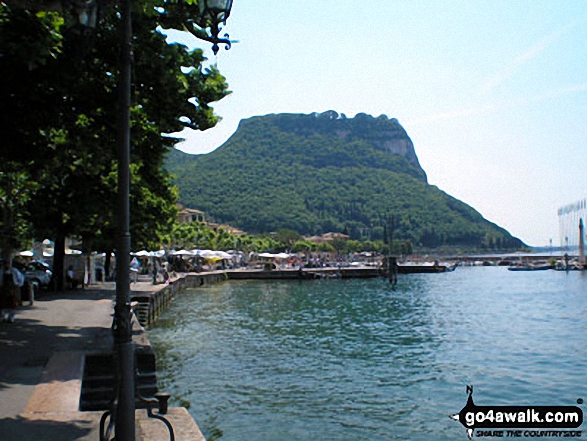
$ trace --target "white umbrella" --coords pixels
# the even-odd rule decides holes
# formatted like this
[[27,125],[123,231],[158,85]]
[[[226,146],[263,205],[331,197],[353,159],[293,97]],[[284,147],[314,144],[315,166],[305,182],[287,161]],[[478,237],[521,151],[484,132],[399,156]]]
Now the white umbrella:
[[196,251],[196,255],[197,255],[204,258],[210,258],[215,257],[214,252],[210,250],[198,250]]
[[290,254],[284,253],[273,254],[271,253],[262,253],[258,255],[260,256],[259,257],[275,259],[286,259],[290,257]]
[[171,252],[170,254],[173,255],[177,255],[182,256],[186,255],[190,255],[194,254],[190,251],[182,249],[183,250]]

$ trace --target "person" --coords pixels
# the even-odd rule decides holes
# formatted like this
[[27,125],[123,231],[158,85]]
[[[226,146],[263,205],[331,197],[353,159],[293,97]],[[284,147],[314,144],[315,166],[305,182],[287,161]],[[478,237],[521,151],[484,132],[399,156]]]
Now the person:
[[130,270],[132,275],[132,279],[131,283],[137,283],[138,281],[138,276],[140,271],[140,267],[141,267],[140,263],[136,257],[134,257],[131,262],[130,265]]
[[72,264],[68,268],[66,275],[66,281],[71,289],[76,289],[78,283],[75,277],[75,275]]
[[152,262],[152,284],[155,285],[157,284],[158,272],[158,262],[153,257]]
[[172,281],[171,280],[170,267],[169,262],[166,261],[162,263],[161,267],[161,271],[163,279],[163,283],[168,284]]
[[2,309],[2,321],[13,322],[15,321],[14,314],[14,309],[16,309],[19,303],[19,295],[21,287],[24,285],[25,277],[19,270],[11,266],[8,262],[4,262],[3,266],[1,294],[0,299],[1,301],[0,306]]

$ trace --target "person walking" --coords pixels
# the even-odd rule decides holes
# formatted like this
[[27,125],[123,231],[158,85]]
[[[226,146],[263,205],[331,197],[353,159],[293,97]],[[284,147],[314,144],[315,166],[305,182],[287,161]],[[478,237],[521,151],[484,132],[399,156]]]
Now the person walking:
[[131,283],[136,283],[138,282],[138,278],[140,271],[141,265],[137,258],[135,256],[130,263],[131,279]]

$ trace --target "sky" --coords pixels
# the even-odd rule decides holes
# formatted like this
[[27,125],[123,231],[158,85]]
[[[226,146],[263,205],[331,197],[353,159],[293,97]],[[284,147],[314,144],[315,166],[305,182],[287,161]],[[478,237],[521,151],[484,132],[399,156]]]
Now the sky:
[[214,56],[207,43],[175,33],[168,36],[191,47],[201,47],[226,78],[232,94],[214,105],[215,113],[223,118],[217,126],[204,132],[186,131],[180,133],[186,140],[176,146],[187,153],[206,154],[221,146],[236,130],[240,120],[258,115],[334,111],[352,117],[358,113],[397,118],[414,143],[415,151],[430,183],[479,211],[482,215],[532,246],[560,245],[558,208],[587,197],[585,182],[587,130],[587,0],[361,0],[299,0],[283,2],[272,0],[234,1],[232,11],[224,29],[236,43]]

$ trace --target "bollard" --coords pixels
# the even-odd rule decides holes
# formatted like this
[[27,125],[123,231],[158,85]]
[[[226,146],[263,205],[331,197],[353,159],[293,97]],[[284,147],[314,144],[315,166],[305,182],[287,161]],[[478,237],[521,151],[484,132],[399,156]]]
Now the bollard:
[[29,296],[29,306],[33,306],[34,302],[35,286],[37,285],[33,282],[28,284]]

